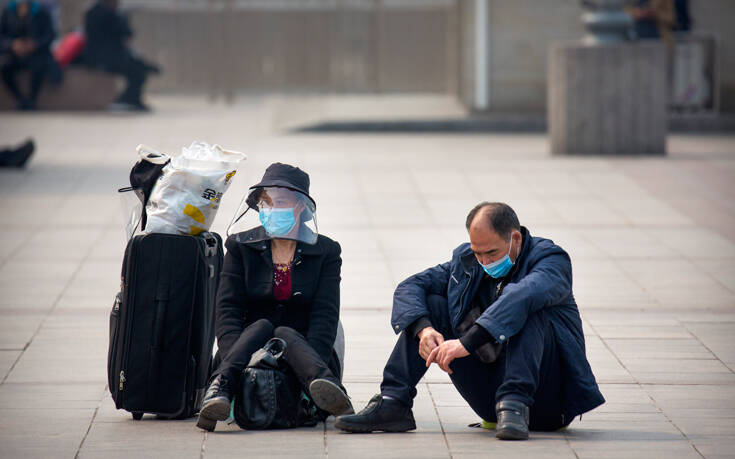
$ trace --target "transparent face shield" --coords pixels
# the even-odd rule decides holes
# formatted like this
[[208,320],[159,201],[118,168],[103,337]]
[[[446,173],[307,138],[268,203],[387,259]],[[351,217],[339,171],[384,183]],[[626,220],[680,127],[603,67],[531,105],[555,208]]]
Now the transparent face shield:
[[318,233],[315,210],[315,204],[304,194],[287,188],[279,187],[267,187],[253,189],[249,194],[244,197],[227,230],[227,235],[236,235],[236,240],[241,243],[250,243],[272,239],[289,239],[315,245]]
[[143,205],[142,204],[142,193],[137,189],[130,187],[126,187],[118,190],[118,195],[120,199],[120,214],[123,227],[124,235],[126,242],[139,232],[142,218]]

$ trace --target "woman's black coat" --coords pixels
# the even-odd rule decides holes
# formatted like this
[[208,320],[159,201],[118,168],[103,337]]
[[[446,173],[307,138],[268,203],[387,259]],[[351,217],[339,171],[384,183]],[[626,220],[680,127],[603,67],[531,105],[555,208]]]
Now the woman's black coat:
[[300,332],[326,363],[333,367],[333,347],[338,327],[340,291],[341,249],[339,243],[319,234],[316,244],[310,245],[298,241],[291,269],[292,290],[291,297],[285,301],[277,302],[273,295],[273,267],[270,241],[251,242],[243,243],[237,240],[248,240],[233,234],[227,239],[225,246],[227,250],[218,291],[216,308],[217,312],[216,325],[219,356],[224,356],[247,326],[262,318],[270,320],[274,326],[288,326]]

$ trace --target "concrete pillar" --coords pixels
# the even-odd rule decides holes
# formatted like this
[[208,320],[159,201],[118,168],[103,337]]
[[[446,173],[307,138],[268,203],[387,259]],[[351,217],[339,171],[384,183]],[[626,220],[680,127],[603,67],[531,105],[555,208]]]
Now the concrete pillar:
[[579,42],[558,43],[551,46],[548,65],[548,121],[552,154],[559,155],[660,155],[666,153],[667,107],[666,48],[660,41],[641,41],[624,43],[589,46]]

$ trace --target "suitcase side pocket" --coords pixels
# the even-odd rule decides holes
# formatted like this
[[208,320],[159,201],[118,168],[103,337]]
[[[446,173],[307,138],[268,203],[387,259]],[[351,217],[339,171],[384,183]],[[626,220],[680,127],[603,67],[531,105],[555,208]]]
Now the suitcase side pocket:
[[115,400],[117,390],[115,368],[115,358],[117,353],[119,334],[119,328],[120,324],[119,318],[121,299],[121,292],[118,292],[115,297],[109,320],[109,339],[107,364],[108,384],[109,389]]

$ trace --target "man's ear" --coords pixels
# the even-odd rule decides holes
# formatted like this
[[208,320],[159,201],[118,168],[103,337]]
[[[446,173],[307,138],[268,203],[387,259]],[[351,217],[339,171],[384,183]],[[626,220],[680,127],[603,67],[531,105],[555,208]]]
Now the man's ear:
[[513,247],[518,247],[518,252],[516,253],[520,254],[520,247],[522,243],[522,234],[518,231],[514,231],[512,234]]

